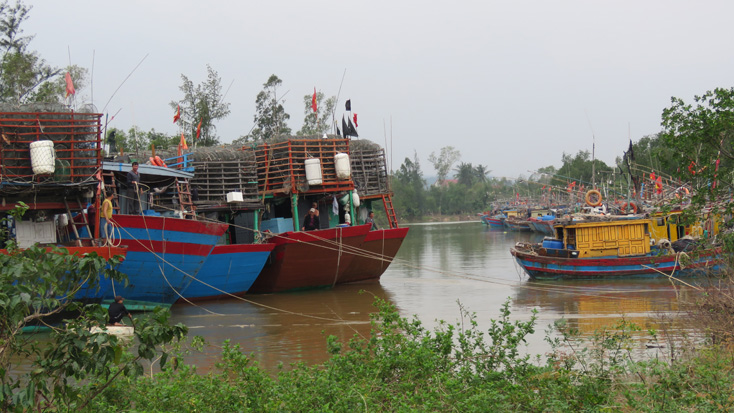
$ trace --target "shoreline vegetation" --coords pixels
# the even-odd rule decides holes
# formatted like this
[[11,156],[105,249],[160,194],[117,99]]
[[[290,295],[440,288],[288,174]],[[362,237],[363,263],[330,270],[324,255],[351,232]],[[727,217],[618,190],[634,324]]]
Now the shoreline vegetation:
[[[215,370],[205,375],[197,374],[196,368],[179,361],[177,368],[168,367],[154,376],[120,377],[89,404],[89,410],[146,411],[394,411],[399,410],[432,411],[638,411],[718,411],[734,409],[734,359],[730,348],[721,342],[669,339],[654,330],[645,333],[656,348],[654,356],[639,360],[635,357],[636,337],[641,327],[622,319],[598,330],[591,337],[583,337],[560,320],[545,335],[553,350],[544,356],[531,357],[522,350],[526,337],[535,333],[537,313],[527,322],[512,321],[509,300],[502,305],[501,317],[486,326],[479,326],[473,315],[461,308],[462,320],[454,325],[442,322],[431,332],[418,319],[401,317],[393,304],[376,299],[371,334],[366,337],[355,337],[347,343],[339,342],[332,335],[325,340],[325,348],[333,356],[325,363],[317,365],[294,364],[275,372],[265,371],[236,345],[226,342]],[[691,317],[700,316],[701,311],[692,310]],[[710,337],[711,331],[699,331]],[[85,388],[95,388],[95,382]]]

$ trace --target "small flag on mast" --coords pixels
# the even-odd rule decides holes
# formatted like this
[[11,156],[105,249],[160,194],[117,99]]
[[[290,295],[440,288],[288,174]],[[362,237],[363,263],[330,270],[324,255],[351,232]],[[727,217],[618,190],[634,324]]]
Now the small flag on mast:
[[66,72],[65,76],[66,86],[66,98],[70,95],[75,95],[75,90],[70,73]]
[[181,134],[181,140],[179,146],[181,148],[184,150],[188,150],[188,148],[184,135],[183,131]]
[[313,112],[317,112],[318,107],[317,106],[317,95],[316,90],[314,87],[314,92],[312,98],[312,102],[311,107],[313,111]]
[[176,114],[175,114],[173,119],[173,123],[176,123],[180,118],[180,105],[177,105],[177,110]]
[[200,121],[197,126],[196,137],[197,141],[200,137],[201,129],[203,118],[204,117],[200,118]]
[[346,111],[351,111],[351,101],[349,98],[346,102],[345,107],[346,107]]
[[357,118],[357,114],[355,113],[353,114],[354,126],[357,127],[358,127]]

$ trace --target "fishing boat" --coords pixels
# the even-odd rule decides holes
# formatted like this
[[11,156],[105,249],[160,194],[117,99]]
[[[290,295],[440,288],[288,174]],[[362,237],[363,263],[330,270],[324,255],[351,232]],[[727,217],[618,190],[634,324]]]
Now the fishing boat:
[[129,277],[127,283],[113,283],[102,303],[110,303],[117,294],[126,298],[126,306],[131,310],[143,310],[158,306],[169,306],[176,302],[198,274],[215,246],[229,226],[223,223],[201,220],[196,214],[191,199],[189,181],[193,174],[180,169],[149,165],[139,165],[141,186],[149,189],[148,196],[140,197],[141,215],[128,215],[128,203],[119,203],[122,194],[117,191],[125,181],[125,176],[132,168],[130,163],[106,162],[102,164],[105,196],[112,204],[109,211],[99,221],[105,235],[119,245],[126,245],[128,249],[127,259],[117,268]]
[[340,227],[311,231],[291,231],[273,235],[268,242],[274,244],[274,249],[270,260],[265,265],[261,273],[248,291],[254,293],[269,293],[301,290],[315,288],[334,287],[339,279],[343,278],[352,261],[362,245],[370,229],[370,225]]
[[519,232],[527,232],[532,231],[530,225],[530,221],[523,219],[515,217],[508,217],[504,222],[504,224],[509,230]]
[[505,215],[500,213],[500,214],[491,215],[488,212],[480,216],[480,218],[483,223],[493,229],[505,229],[504,220],[508,217]]
[[195,279],[183,292],[183,297],[179,298],[178,302],[209,300],[234,296],[241,296],[248,292],[261,272],[275,245],[271,243],[264,243],[260,244],[244,244],[216,245],[207,258],[205,263],[199,271]]
[[364,222],[370,211],[381,210],[387,219],[388,228],[372,230],[367,234],[358,254],[353,258],[351,264],[342,277],[337,280],[337,284],[357,282],[377,281],[392,262],[408,233],[408,228],[399,227],[398,219],[393,207],[392,196],[388,182],[384,149],[366,140],[350,141],[351,174],[354,184],[360,195],[359,220]]
[[[0,195],[3,201],[0,207],[0,215],[7,219],[5,226],[7,238],[14,240],[18,248],[23,249],[36,245],[45,248],[49,253],[59,247],[58,252],[81,256],[95,254],[106,259],[113,257],[124,258],[127,253],[126,246],[113,246],[98,235],[98,226],[94,216],[95,209],[99,207],[99,199],[96,192],[99,184],[98,173],[102,161],[101,138],[101,114],[71,111],[63,105],[23,105],[14,111],[0,112],[0,129],[2,133],[2,147],[0,151]],[[100,280],[92,280],[78,290],[73,298],[88,301],[98,301],[108,284],[103,282],[97,285]],[[22,204],[26,204],[27,210],[20,218],[11,216],[10,212]],[[7,250],[0,250],[4,254],[13,253]]]
[[[684,276],[718,271],[722,262],[721,249],[714,247],[691,249],[693,243],[680,240],[672,243],[667,239],[656,239],[655,245],[651,245],[651,234],[659,232],[659,223],[655,220],[637,217],[615,217],[615,219],[568,221],[555,226],[556,238],[545,238],[542,243],[518,243],[511,249],[511,253],[518,263],[532,279],[592,279],[638,277]],[[674,224],[663,222],[662,226]]]

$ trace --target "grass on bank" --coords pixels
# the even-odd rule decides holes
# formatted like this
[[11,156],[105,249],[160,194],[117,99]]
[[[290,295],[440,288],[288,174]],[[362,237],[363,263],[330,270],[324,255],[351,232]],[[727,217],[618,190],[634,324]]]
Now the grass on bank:
[[696,349],[693,344],[680,347],[667,357],[638,361],[633,358],[633,335],[640,327],[623,320],[585,339],[561,321],[546,336],[553,350],[544,357],[530,357],[521,350],[526,338],[535,332],[535,314],[528,322],[511,321],[508,301],[503,304],[500,320],[492,321],[486,332],[480,329],[473,314],[463,311],[463,320],[455,325],[442,322],[431,332],[419,320],[400,317],[394,305],[377,299],[370,337],[355,337],[345,344],[329,336],[326,345],[332,356],[327,362],[313,367],[299,363],[272,376],[236,346],[225,343],[217,368],[209,374],[198,375],[195,367],[180,363],[177,369],[170,367],[152,377],[121,377],[89,405],[90,411],[421,411],[715,411],[734,409],[734,357],[726,345],[712,345]]

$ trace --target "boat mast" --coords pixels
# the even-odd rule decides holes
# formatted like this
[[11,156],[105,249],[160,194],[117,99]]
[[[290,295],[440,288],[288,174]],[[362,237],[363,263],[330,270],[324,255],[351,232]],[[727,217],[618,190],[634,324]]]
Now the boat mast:
[[596,189],[595,178],[595,136],[592,134],[593,141],[592,146],[592,189]]

